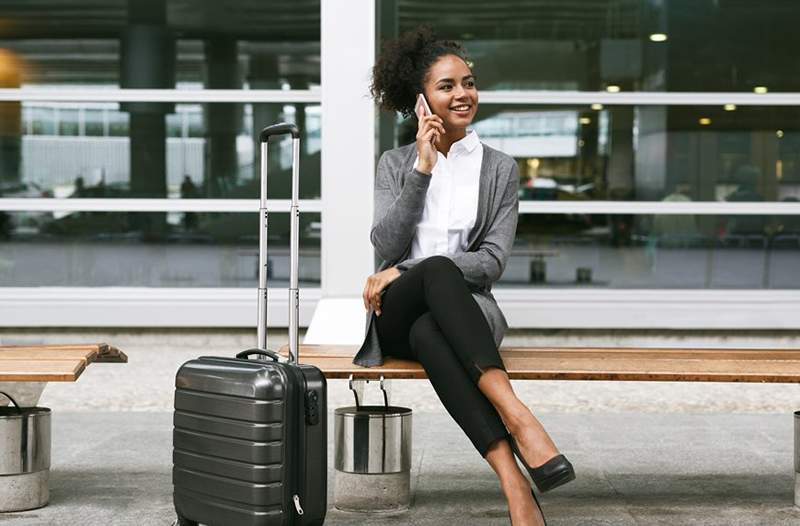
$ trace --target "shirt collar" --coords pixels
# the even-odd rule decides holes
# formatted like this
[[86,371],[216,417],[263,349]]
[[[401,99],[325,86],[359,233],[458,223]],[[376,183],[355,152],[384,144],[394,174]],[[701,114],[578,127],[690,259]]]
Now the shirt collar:
[[451,145],[451,151],[453,151],[453,148],[461,148],[465,149],[468,153],[472,153],[474,150],[480,143],[476,130],[470,130],[465,137]]

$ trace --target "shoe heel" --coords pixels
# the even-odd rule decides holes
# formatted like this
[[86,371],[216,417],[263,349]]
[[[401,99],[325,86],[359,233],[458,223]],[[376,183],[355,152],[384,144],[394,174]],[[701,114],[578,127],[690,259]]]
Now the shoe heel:
[[533,481],[541,493],[549,491],[567,483],[575,479],[575,475],[574,471],[570,470],[559,473],[547,478]]

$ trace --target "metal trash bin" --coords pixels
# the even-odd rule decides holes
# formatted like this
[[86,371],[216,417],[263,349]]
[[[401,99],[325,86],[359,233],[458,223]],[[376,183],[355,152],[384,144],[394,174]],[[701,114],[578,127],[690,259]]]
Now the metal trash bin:
[[334,413],[334,505],[338,510],[368,512],[397,512],[407,510],[410,503],[410,473],[412,446],[412,411],[408,408],[389,405],[383,377],[380,378],[380,386],[383,393],[384,405],[360,405],[351,375],[349,386],[355,395],[356,405],[337,408]]
[[0,406],[0,512],[20,511],[33,509],[45,506],[49,500],[49,472],[51,456],[51,409],[40,407],[21,407],[6,393],[0,392],[12,402],[12,406]]
[[800,508],[800,411],[796,411],[794,414],[794,473],[795,471],[794,504],[796,507]]

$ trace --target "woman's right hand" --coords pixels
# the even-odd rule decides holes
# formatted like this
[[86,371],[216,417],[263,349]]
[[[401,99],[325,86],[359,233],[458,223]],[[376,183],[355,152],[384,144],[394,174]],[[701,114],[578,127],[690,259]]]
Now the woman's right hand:
[[430,174],[437,161],[437,151],[434,144],[438,140],[440,136],[445,134],[445,129],[443,125],[443,120],[437,115],[426,116],[419,120],[418,125],[418,131],[416,137],[416,143],[419,160],[417,170],[421,172]]

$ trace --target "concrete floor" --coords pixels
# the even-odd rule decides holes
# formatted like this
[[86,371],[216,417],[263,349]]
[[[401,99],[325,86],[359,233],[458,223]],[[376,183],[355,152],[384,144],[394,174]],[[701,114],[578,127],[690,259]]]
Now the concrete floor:
[[[541,500],[549,525],[693,525],[800,525],[800,509],[793,508],[792,419],[789,415],[619,413],[615,414],[546,414],[540,419],[576,467],[577,480],[542,496]],[[17,526],[78,525],[170,525],[174,519],[171,497],[171,413],[92,412],[76,413],[60,412],[53,416],[53,455],[50,504],[42,509],[0,516],[0,523]],[[414,413],[413,430],[412,507],[403,514],[366,516],[329,509],[326,524],[338,525],[418,524],[508,525],[506,506],[495,476],[450,418],[442,413]],[[330,494],[334,472],[329,469]]]

